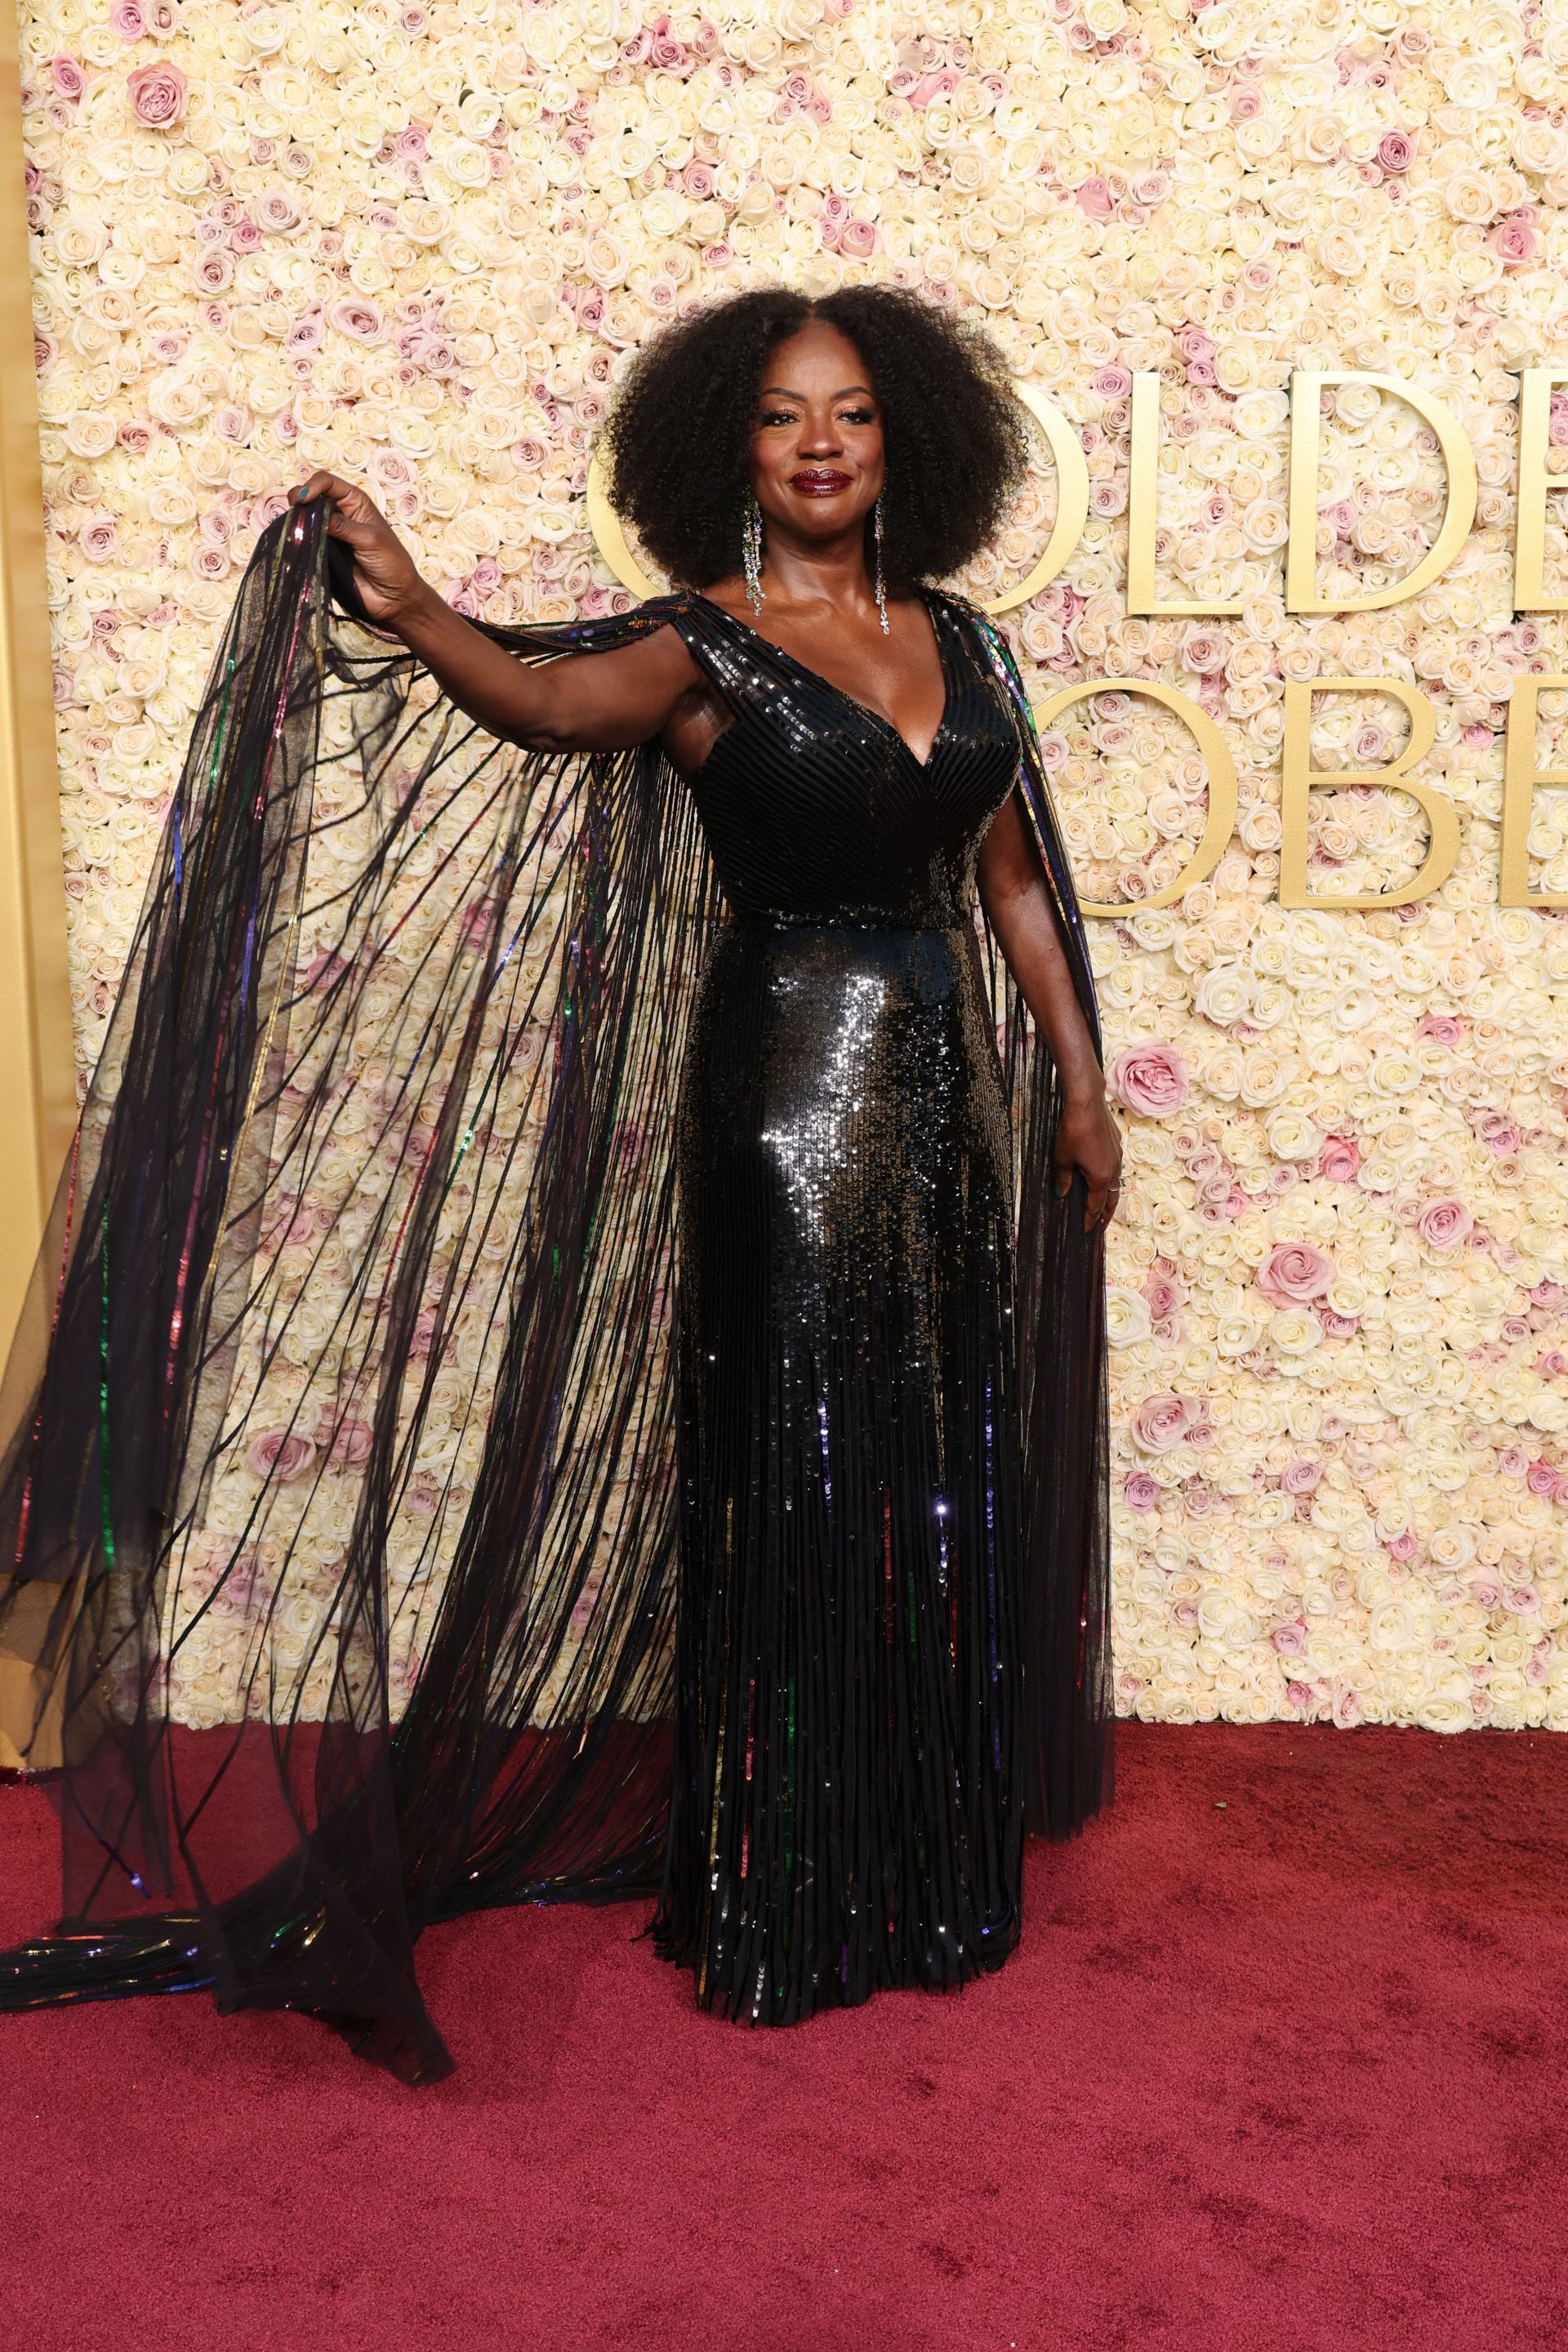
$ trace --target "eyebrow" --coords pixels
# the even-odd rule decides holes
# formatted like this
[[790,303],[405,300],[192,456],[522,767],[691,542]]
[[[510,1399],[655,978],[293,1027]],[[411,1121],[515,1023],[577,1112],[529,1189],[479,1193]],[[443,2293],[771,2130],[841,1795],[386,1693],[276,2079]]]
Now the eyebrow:
[[[764,385],[757,396],[762,399],[770,396],[789,398],[805,404],[807,396],[801,393],[781,385]],[[835,400],[857,393],[868,397],[875,397],[869,387],[860,384],[853,384],[840,389],[832,395]]]

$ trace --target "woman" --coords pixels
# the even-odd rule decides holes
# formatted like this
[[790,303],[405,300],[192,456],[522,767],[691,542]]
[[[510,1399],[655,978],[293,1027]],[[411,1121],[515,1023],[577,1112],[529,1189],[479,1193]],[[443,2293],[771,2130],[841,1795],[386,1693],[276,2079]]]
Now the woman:
[[[930,586],[984,542],[1022,471],[1023,427],[990,348],[905,295],[865,289],[814,303],[777,289],[717,305],[665,333],[634,364],[609,426],[614,502],[682,588],[619,621],[553,632],[482,632],[438,600],[362,490],[320,473],[295,493],[298,519],[254,562],[175,809],[107,1089],[83,1123],[45,1370],[23,1383],[5,1488],[18,1562],[5,1639],[33,1665],[30,1761],[52,1704],[67,1829],[67,1932],[10,1957],[11,2004],[209,1982],[223,2001],[307,2006],[410,2078],[449,2063],[416,1994],[410,1948],[424,1921],[480,1902],[630,1890],[663,1849],[658,1948],[694,1970],[698,2000],[738,2018],[781,2023],[894,1984],[952,1985],[1001,1962],[1016,1938],[1025,1822],[1065,1832],[1098,1802],[1106,1683],[1100,1237],[1120,1181],[1082,940],[1015,672],[980,615]],[[379,635],[328,616],[316,583],[326,512],[340,603]],[[973,913],[1009,974],[1002,1055]],[[128,1306],[125,1265],[161,1268],[150,1309]],[[662,1343],[662,1292],[676,1239],[674,1368]],[[218,1703],[180,1660],[217,1656]],[[674,1714],[668,1824],[656,1792]],[[347,1534],[323,1580],[322,1528]]]

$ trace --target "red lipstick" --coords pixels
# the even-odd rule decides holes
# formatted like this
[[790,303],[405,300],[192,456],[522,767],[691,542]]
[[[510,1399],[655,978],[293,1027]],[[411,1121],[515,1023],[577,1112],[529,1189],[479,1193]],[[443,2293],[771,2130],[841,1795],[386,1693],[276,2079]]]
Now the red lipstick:
[[852,486],[852,478],[842,471],[824,467],[800,469],[791,478],[791,486],[800,494],[810,497],[827,497],[838,494]]

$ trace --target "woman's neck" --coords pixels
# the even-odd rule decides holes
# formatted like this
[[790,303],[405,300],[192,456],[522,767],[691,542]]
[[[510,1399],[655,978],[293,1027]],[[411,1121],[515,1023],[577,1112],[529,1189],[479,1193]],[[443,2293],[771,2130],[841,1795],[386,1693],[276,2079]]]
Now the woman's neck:
[[874,591],[865,560],[863,528],[858,524],[852,532],[827,543],[795,542],[776,529],[765,530],[763,573],[764,589],[781,606],[804,608],[824,604],[840,611],[856,611],[875,604]]

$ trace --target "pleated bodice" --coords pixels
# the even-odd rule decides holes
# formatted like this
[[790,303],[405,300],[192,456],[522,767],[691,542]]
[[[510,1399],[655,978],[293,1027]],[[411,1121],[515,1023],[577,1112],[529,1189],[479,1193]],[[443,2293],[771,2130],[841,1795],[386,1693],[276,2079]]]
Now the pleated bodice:
[[1016,724],[952,604],[934,593],[925,598],[936,634],[945,684],[944,709],[928,760],[921,763],[889,720],[805,667],[705,597],[682,598],[670,615],[732,717],[689,784],[729,906],[739,918],[785,922],[843,922],[945,929],[968,919],[978,846],[1016,774],[1020,751]]

